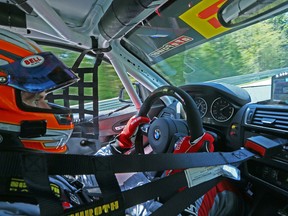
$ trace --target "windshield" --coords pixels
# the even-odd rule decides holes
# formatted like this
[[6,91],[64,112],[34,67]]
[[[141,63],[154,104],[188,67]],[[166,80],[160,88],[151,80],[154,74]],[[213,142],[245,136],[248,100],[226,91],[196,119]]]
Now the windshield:
[[[225,28],[217,21],[215,11],[211,10],[217,5],[217,10],[221,6],[220,1],[207,1],[203,0],[194,7],[189,6],[189,1],[181,6],[169,5],[162,11],[160,11],[140,26],[127,36],[129,43],[138,47],[142,52],[137,52],[129,47],[131,51],[153,68],[157,72],[174,85],[179,86],[187,84],[211,81],[236,85],[246,88],[251,95],[253,101],[267,100],[271,98],[271,77],[282,72],[288,71],[288,59],[287,55],[288,47],[287,41],[288,31],[288,13],[284,13],[248,27],[236,31],[231,29]],[[155,32],[151,35],[147,36],[142,33],[149,30]],[[196,12],[198,13],[198,17],[192,15]],[[139,38],[143,41],[141,45]],[[209,30],[204,31],[204,27]],[[254,93],[256,88],[258,93]]]

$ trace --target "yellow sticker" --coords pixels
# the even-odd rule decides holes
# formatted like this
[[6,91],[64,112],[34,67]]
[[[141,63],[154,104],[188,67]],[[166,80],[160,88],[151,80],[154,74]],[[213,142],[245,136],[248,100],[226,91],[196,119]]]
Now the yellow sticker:
[[[13,178],[11,178],[9,191],[16,192],[29,192],[28,189],[27,185],[23,179]],[[53,183],[50,183],[51,189],[57,197],[60,197],[61,195],[61,191],[59,186]]]
[[23,179],[13,178],[12,178],[10,182],[10,186],[9,191],[18,192],[28,192],[28,189],[26,184],[24,180]]
[[59,197],[61,196],[61,191],[59,186],[53,183],[50,183],[51,189],[56,196]]
[[102,205],[92,208],[91,208],[77,212],[69,214],[68,216],[97,216],[105,214],[108,214],[119,209],[119,203],[116,199],[116,201]]
[[226,28],[221,25],[217,18],[217,13],[219,9],[226,1],[227,0],[203,0],[196,5],[195,5],[185,12],[178,17],[183,20],[183,21],[194,29],[206,38],[208,39],[226,31],[230,28]]

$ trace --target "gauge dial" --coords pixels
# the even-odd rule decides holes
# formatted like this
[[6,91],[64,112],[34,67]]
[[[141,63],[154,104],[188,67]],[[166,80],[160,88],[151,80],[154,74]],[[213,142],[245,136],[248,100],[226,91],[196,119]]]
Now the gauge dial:
[[212,116],[216,121],[221,122],[225,122],[229,120],[233,115],[234,111],[234,108],[231,103],[228,102],[228,101],[221,97],[215,99],[212,104],[211,107],[211,111],[210,111]]
[[204,117],[207,112],[208,107],[206,102],[203,98],[199,97],[195,97],[197,98],[194,98],[194,100],[196,104],[200,114],[201,118]]

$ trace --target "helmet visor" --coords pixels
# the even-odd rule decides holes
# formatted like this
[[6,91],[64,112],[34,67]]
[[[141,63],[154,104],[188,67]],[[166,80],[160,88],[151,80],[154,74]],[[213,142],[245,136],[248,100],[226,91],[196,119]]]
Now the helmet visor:
[[0,70],[6,72],[8,76],[7,85],[28,92],[32,93],[36,93],[45,91],[47,93],[64,87],[73,84],[79,80],[78,76],[71,70],[64,65],[56,56],[49,52],[43,52],[21,59],[10,64],[0,66]]

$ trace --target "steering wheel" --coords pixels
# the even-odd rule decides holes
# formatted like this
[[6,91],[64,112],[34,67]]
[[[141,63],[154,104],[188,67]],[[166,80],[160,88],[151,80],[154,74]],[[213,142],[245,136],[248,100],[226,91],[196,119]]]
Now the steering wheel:
[[[191,136],[191,142],[203,135],[204,131],[202,122],[200,114],[196,105],[194,101],[191,96],[181,89],[174,86],[162,86],[151,93],[146,99],[143,103],[138,113],[138,116],[143,116],[147,117],[149,111],[156,100],[163,96],[171,96],[175,98],[182,104],[184,109],[186,113],[187,121],[176,119],[169,117],[161,117],[151,122],[148,133],[148,141],[154,152],[159,153],[173,152],[173,147],[177,139],[177,134],[182,134]],[[142,138],[140,129],[136,135],[135,149],[140,153],[144,153],[143,149]]]

